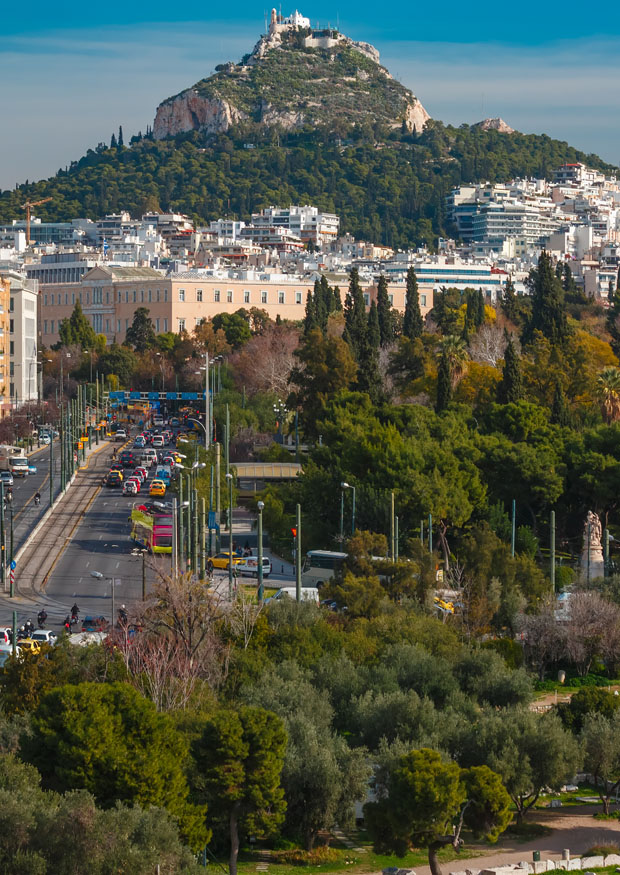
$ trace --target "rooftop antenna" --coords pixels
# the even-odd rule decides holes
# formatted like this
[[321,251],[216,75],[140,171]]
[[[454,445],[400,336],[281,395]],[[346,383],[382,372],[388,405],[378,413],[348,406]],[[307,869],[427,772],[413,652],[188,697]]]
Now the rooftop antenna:
[[264,16],[265,34],[267,33],[268,26],[267,23],[267,13],[268,12],[264,11]]
[[339,14],[337,11],[337,25],[336,29],[339,33]]

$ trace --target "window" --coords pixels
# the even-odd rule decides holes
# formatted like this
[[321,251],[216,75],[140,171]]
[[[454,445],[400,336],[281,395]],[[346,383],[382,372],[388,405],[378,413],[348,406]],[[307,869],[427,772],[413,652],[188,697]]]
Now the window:
[[[55,333],[55,322],[56,321],[52,320],[50,322],[50,333],[53,334]],[[12,331],[12,326],[11,329]]]
[[79,292],[79,301],[81,305],[83,303],[83,299],[82,292]]
[[51,306],[54,306],[54,297],[55,299],[54,293],[51,293],[50,296],[50,302]]
[[244,290],[244,303],[250,303],[250,291],[248,290]]
[[150,304],[152,301],[152,291],[150,288],[148,291],[148,300]]
[[137,299],[137,294],[136,290],[133,290],[133,302],[136,303]]
[[106,304],[109,304],[110,302],[110,295],[109,291],[106,291]]
[[125,331],[127,331],[129,327],[129,320],[127,317],[125,320]]
[[122,291],[119,290],[118,295],[118,302],[119,304],[122,303]]
[[65,293],[65,306],[69,305],[68,304],[68,293]]
[[160,291],[158,288],[156,291],[156,301],[159,302],[160,300]]
[[10,312],[14,312],[14,299],[12,296],[10,299],[9,310]]
[[394,304],[394,296],[393,294],[389,294],[388,297],[391,306],[395,305]]
[[232,290],[227,290],[227,301],[228,303],[232,303],[233,301],[233,294]]
[[369,293],[365,293],[363,294],[364,300],[364,302],[366,306],[369,306],[370,302],[370,297]]
[[163,329],[164,333],[167,333],[168,331],[168,320],[169,319],[165,318],[163,320]]
[[9,343],[9,353],[10,355],[14,355],[15,350],[14,349],[14,341],[11,340]]
[[278,294],[278,303],[280,304],[284,304],[285,302],[285,292],[283,291],[279,291]]
[[168,300],[168,288],[164,289],[164,302],[167,302]]
[[125,293],[125,303],[128,303],[129,301],[129,290],[126,290]]
[[295,295],[295,303],[298,304],[302,304],[302,292],[296,292]]
[[158,318],[156,318],[155,323],[155,328],[157,333],[161,332],[160,331],[160,319]]
[[106,319],[106,334],[109,334],[110,332],[110,320],[108,319]]
[[48,293],[44,294],[44,306],[47,306],[48,304]]
[[179,317],[178,322],[178,332],[180,333],[184,331],[185,329],[185,319]]
[[44,320],[44,334],[47,334],[48,332],[48,321],[46,320]]
[[117,333],[120,333],[121,331],[121,321],[119,318],[117,321]]
[[185,302],[185,290],[183,289],[179,289],[179,301],[181,302]]
[[102,304],[103,300],[103,291],[101,287],[93,287],[93,304]]
[[103,329],[103,315],[100,313],[95,313],[92,317],[92,322],[93,328],[96,333],[102,333]]
[[422,306],[426,306],[427,302],[427,296],[425,295],[420,295],[419,297],[420,305]]
[[203,290],[201,289],[197,289],[196,296],[197,303],[198,302],[202,302],[203,300]]
[[266,304],[268,303],[268,293],[266,290],[262,290],[261,293],[261,303]]
[[[14,333],[14,319],[10,319],[9,323],[9,327],[10,333]],[[53,326],[53,321],[52,324]]]
[[86,304],[89,305],[90,303],[90,292],[87,291],[86,294]]
[[75,305],[75,293],[72,293],[72,304]]
[[141,303],[143,303],[145,299],[144,291],[143,288],[140,292],[140,297]]
[[220,301],[220,290],[216,289],[215,291],[214,289],[214,301],[215,303],[219,303]]

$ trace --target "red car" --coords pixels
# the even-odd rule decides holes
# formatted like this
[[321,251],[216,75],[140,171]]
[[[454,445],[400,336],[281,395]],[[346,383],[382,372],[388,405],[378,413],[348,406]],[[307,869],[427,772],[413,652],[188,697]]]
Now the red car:
[[135,483],[137,493],[140,493],[141,489],[141,481],[139,477],[137,476],[133,476],[128,478],[127,482],[130,483]]

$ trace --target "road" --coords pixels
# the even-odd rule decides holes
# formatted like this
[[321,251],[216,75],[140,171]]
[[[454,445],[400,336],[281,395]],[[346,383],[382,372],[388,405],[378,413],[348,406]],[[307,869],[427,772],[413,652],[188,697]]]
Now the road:
[[[13,493],[13,521],[14,553],[18,550],[49,506],[49,475],[50,453],[49,446],[38,450],[28,458],[31,464],[37,467],[37,474],[31,474],[24,478],[14,478]],[[60,442],[54,441],[54,500],[60,492]],[[10,508],[6,514],[7,534],[7,554],[10,554]],[[41,504],[37,507],[33,500],[37,491],[41,496]]]

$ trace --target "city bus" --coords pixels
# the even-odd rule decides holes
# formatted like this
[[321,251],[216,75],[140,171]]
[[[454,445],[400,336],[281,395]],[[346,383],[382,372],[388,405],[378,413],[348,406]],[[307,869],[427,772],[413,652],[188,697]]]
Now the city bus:
[[347,557],[347,553],[323,550],[311,550],[307,552],[302,570],[302,587],[319,587],[324,583],[330,580],[342,566]]
[[139,506],[134,506],[130,517],[131,525],[131,539],[139,546],[154,554],[165,553],[171,554],[172,550],[172,515],[164,510],[162,513],[150,513]]

